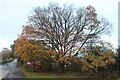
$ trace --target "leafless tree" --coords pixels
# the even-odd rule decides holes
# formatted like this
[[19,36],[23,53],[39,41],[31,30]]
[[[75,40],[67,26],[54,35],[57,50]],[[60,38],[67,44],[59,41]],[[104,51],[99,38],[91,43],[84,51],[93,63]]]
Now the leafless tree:
[[76,9],[71,6],[69,6],[59,7],[58,4],[51,4],[46,8],[42,8],[38,7],[34,9],[34,11],[33,15],[29,17],[29,22],[32,27],[33,25],[33,27],[35,31],[34,36],[35,36],[37,40],[39,40],[43,41],[44,44],[52,49],[56,50],[56,51],[59,55],[59,51],[63,52],[62,53],[62,56],[70,55],[75,56],[79,55],[81,52],[81,50],[85,50],[86,47],[88,43],[90,44],[97,42],[102,34],[106,34],[110,33],[111,24],[107,21],[107,19],[99,17],[96,12],[95,8],[92,6],[91,5],[86,7],[85,9],[84,7],[82,8]]

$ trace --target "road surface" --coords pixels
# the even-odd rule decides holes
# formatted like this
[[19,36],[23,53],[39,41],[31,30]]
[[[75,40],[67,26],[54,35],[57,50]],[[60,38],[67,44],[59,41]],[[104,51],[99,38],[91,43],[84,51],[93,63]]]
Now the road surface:
[[0,74],[0,78],[24,78],[24,76],[21,72],[19,68],[20,67],[16,67],[17,61],[16,59],[11,62],[7,64],[3,65],[0,66],[0,72],[3,72]]

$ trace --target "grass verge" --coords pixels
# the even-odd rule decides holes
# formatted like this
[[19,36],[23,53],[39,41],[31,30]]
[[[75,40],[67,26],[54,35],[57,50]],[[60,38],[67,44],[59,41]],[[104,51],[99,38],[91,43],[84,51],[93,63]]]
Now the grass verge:
[[57,73],[43,73],[33,72],[29,72],[24,69],[24,67],[20,67],[20,68],[22,72],[25,76],[27,78],[81,78],[79,77],[81,76],[76,73],[71,73],[73,72],[69,73],[65,73],[61,74]]
[[[70,72],[69,73],[68,72],[63,74],[59,74],[57,73],[55,74],[55,73],[38,73],[38,72],[29,72],[24,69],[24,67],[20,67],[20,69],[21,69],[22,73],[25,75],[25,78],[46,78],[47,79],[49,78],[50,80],[56,80],[56,79],[59,79],[59,80],[79,80],[80,79],[80,80],[94,80],[95,79],[95,80],[100,80],[99,78],[89,78],[89,79],[87,77],[85,77],[86,75],[83,76],[84,75],[79,73],[79,74],[75,72],[72,72],[70,73]],[[106,79],[103,78],[103,80],[109,80],[109,79],[111,80],[110,78]],[[120,78],[117,79],[114,79],[114,80],[120,80]],[[102,79],[101,80],[102,80]]]

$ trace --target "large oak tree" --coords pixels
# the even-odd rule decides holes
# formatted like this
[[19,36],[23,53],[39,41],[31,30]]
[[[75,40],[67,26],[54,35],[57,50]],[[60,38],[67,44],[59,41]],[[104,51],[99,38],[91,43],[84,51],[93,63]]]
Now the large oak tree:
[[[75,9],[71,6],[67,6],[61,7],[57,5],[59,4],[50,4],[48,7],[44,8],[38,7],[34,9],[33,14],[34,15],[29,16],[29,20],[28,22],[32,27],[34,30],[29,37],[31,37],[35,39],[36,40],[42,41],[46,46],[51,48],[52,49],[56,50],[57,56],[58,54],[58,59],[62,57],[69,56],[77,56],[87,49],[88,45],[93,45],[93,43],[99,43],[100,36],[103,34],[108,34],[110,31],[111,25],[107,20],[107,19],[99,17],[96,12],[95,8],[92,6],[88,6],[84,8]],[[65,63],[63,60],[62,64],[60,61],[61,69],[63,72],[64,68]]]
[[[27,37],[27,39],[24,38],[24,37],[17,40],[16,45],[16,53],[22,55],[23,55],[23,52],[19,52],[22,50],[27,56],[28,53],[26,53],[29,49],[26,49],[29,48],[31,49],[32,47],[29,47],[29,45],[34,45],[33,48],[36,47],[36,50],[39,50],[39,46],[35,43],[36,44],[32,44],[27,40],[33,40],[37,42],[41,42],[41,43],[46,49],[50,49],[55,51],[57,53],[53,55],[55,56],[51,56],[52,61],[59,63],[61,72],[65,70],[65,65],[70,64],[70,62],[73,62],[76,58],[82,54],[86,54],[88,50],[89,51],[92,51],[90,50],[96,47],[94,46],[98,46],[102,44],[104,45],[100,40],[101,35],[110,33],[111,24],[105,18],[101,17],[98,16],[94,7],[93,6],[89,6],[77,9],[76,9],[71,6],[67,6],[61,7],[57,5],[59,4],[50,4],[48,7],[44,8],[38,7],[34,9],[33,14],[27,19],[29,19],[28,24],[26,27],[25,25],[21,35]],[[34,51],[30,50],[31,52],[30,53],[34,53],[35,55]],[[20,46],[21,44],[25,46],[21,47]],[[22,56],[23,58],[21,59],[26,59]],[[36,52],[36,53],[40,54],[37,52]],[[21,41],[23,42],[18,42]]]

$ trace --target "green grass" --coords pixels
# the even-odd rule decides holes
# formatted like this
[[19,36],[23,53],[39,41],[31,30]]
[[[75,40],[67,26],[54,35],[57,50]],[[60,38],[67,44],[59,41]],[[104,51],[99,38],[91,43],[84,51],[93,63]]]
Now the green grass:
[[22,67],[20,68],[23,73],[24,74],[26,78],[54,78],[54,76],[43,74],[35,72],[30,72],[24,71],[26,70]]
[[26,78],[59,78],[57,76],[45,74],[33,72],[24,72]]
[[[56,80],[56,79],[59,79],[59,80],[72,80],[74,78],[75,80],[79,80],[77,78],[84,78],[84,79],[80,79],[80,80],[85,80],[85,78],[88,78],[84,76],[87,76],[87,75],[83,75],[82,73],[77,73],[77,72],[67,72],[62,74],[58,74],[58,73],[38,73],[38,72],[28,72],[28,71],[25,71],[25,69],[23,67],[20,67],[21,71],[23,72],[24,75],[25,75],[25,78],[49,78],[50,80]],[[120,80],[120,78],[115,80]],[[89,80],[94,80],[94,79],[89,79]],[[75,78],[76,78],[76,79]],[[47,80],[47,79],[46,79]],[[87,80],[87,79],[86,80]],[[104,80],[105,80],[105,79]],[[107,80],[108,80],[108,79]]]
[[[80,74],[79,76],[78,73],[72,73],[74,72],[69,73],[65,73],[61,74],[57,73],[42,73],[34,72],[30,72],[26,71],[23,67],[20,67],[21,70],[27,79],[28,78],[80,78]],[[66,80],[67,79],[65,79],[65,80]]]

